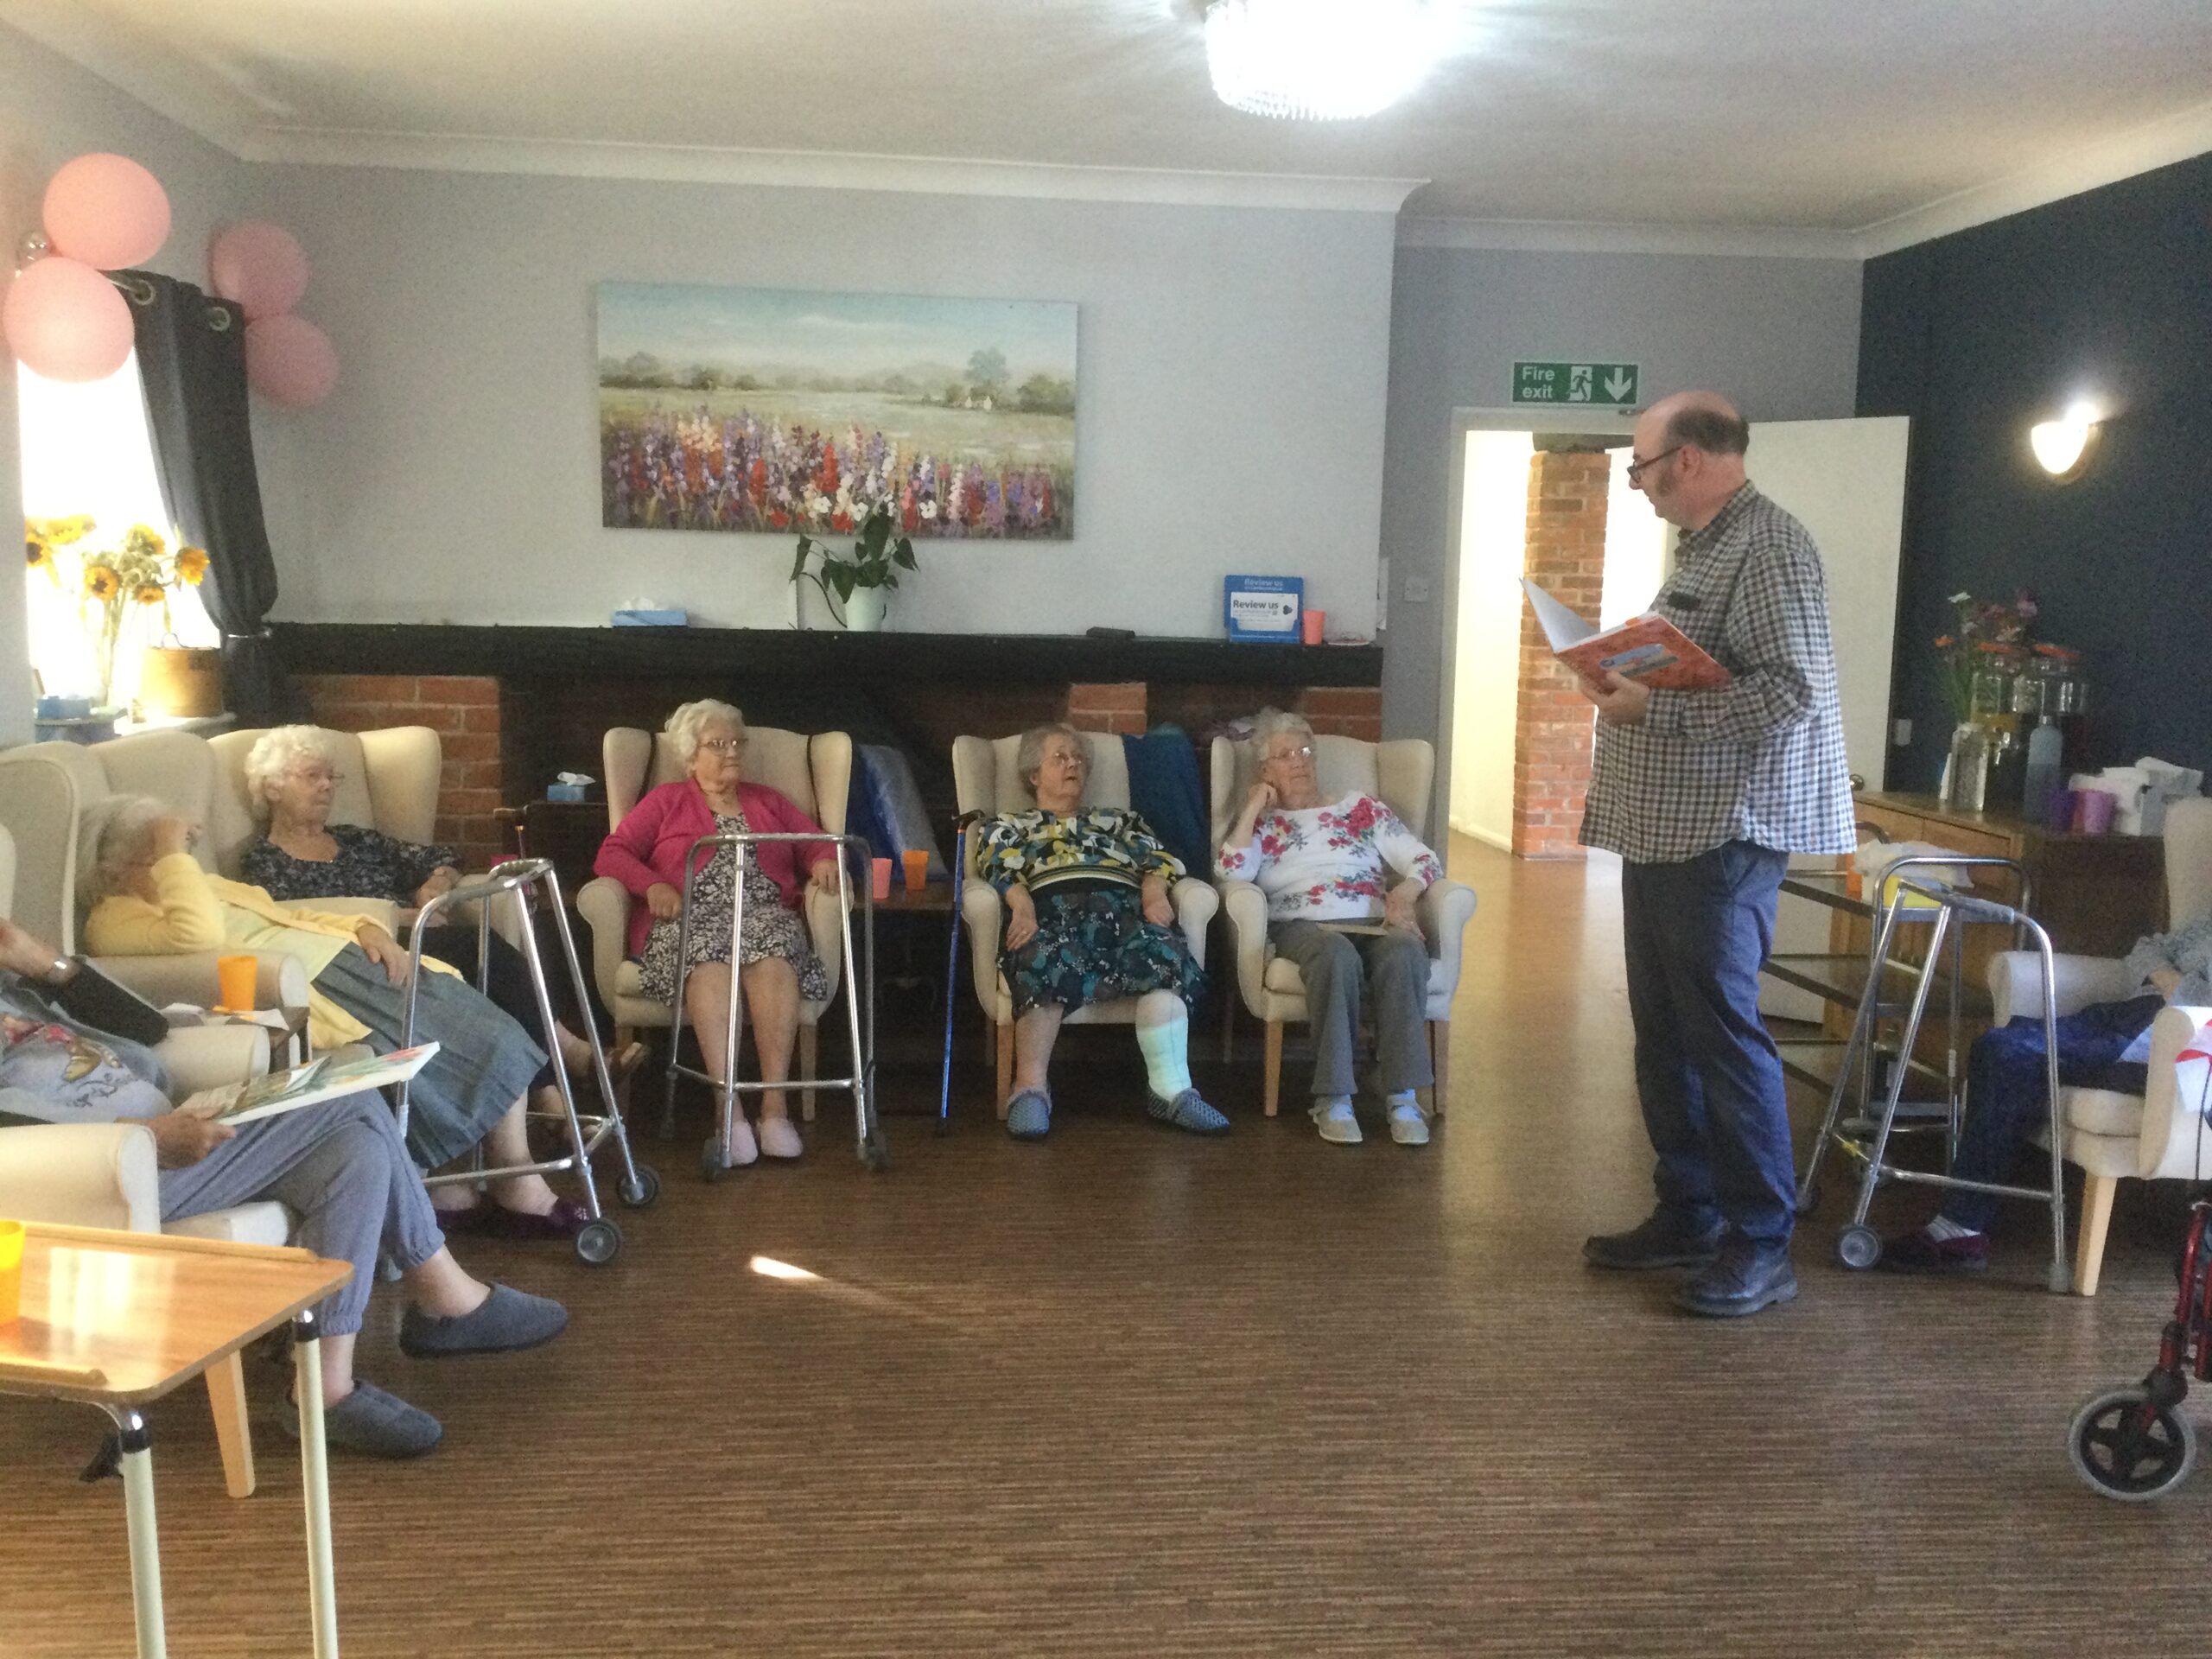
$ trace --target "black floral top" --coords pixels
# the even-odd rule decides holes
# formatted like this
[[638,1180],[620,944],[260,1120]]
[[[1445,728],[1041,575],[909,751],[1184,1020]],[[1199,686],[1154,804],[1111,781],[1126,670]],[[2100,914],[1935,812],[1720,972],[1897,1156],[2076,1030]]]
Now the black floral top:
[[404,842],[369,828],[333,823],[327,827],[339,846],[335,858],[327,861],[296,859],[264,836],[250,842],[241,856],[241,879],[284,902],[327,898],[377,898],[411,906],[416,891],[437,868],[457,864],[454,848]]
[[979,873],[1002,893],[1018,882],[1035,890],[1058,880],[1076,878],[1136,886],[1145,875],[1156,874],[1171,881],[1185,874],[1184,864],[1166,849],[1142,817],[1131,809],[1093,807],[1066,818],[1039,809],[995,817],[979,826],[982,845],[978,858]]

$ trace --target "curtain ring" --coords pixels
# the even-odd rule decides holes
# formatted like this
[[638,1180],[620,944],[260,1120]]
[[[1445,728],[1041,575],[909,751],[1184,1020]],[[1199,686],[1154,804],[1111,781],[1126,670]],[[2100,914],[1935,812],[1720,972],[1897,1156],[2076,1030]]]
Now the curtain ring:
[[211,330],[219,334],[227,332],[232,326],[231,312],[227,306],[211,302],[207,308],[207,320]]
[[149,307],[155,303],[156,294],[153,283],[142,277],[127,277],[111,275],[110,281],[133,302],[142,307]]

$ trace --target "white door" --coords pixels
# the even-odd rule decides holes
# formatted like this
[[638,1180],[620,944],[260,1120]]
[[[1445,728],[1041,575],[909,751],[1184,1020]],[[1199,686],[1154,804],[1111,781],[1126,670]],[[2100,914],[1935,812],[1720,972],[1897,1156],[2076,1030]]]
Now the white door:
[[[1891,684],[1910,420],[1896,417],[1755,423],[1746,467],[1758,489],[1802,522],[1820,548],[1825,572],[1849,768],[1874,789],[1882,785],[1890,737]],[[1779,906],[1776,953],[1821,953],[1828,950],[1830,909],[1784,894]],[[1761,1005],[1764,1012],[1789,1019],[1817,1020],[1823,1006],[1812,994],[1764,980]]]

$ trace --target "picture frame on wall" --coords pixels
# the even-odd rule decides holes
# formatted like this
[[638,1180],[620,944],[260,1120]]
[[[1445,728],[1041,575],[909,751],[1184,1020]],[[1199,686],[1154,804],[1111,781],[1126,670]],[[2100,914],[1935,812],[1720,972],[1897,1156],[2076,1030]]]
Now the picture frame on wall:
[[1303,578],[1258,575],[1230,575],[1224,577],[1224,616],[1226,636],[1231,642],[1299,643],[1301,637]]

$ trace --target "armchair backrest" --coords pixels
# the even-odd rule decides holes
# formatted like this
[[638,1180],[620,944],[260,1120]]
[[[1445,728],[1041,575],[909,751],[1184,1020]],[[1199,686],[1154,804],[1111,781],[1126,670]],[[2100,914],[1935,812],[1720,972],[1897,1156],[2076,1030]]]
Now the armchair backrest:
[[[1317,736],[1313,742],[1319,790],[1325,799],[1334,800],[1356,791],[1376,797],[1388,805],[1416,836],[1425,838],[1434,769],[1434,750],[1426,740],[1407,739],[1373,743],[1338,736]],[[1254,741],[1216,737],[1211,750],[1211,833],[1217,848],[1224,840],[1259,773],[1260,746]]]
[[14,838],[4,824],[0,824],[0,918],[11,919],[16,873],[16,857]]
[[[963,816],[972,811],[989,817],[1033,809],[1037,803],[1016,768],[1021,734],[995,739],[963,735],[956,738],[952,751],[957,811]],[[1131,801],[1125,747],[1116,734],[1083,733],[1090,765],[1084,799],[1086,805],[1128,808]],[[968,868],[973,872],[977,848],[970,837]]]
[[2177,928],[2212,912],[2212,798],[2198,797],[2175,802],[2170,808],[2164,837],[2171,926]]
[[[787,730],[747,725],[742,774],[747,780],[778,790],[833,835],[843,835],[852,765],[852,745],[849,734],[838,732],[806,735]],[[618,826],[648,790],[688,775],[666,734],[620,727],[607,730],[603,740],[603,768],[610,830]]]
[[[429,727],[410,726],[353,734],[317,728],[329,749],[340,779],[334,794],[331,822],[375,829],[401,840],[426,844],[435,839],[443,749],[439,734]],[[267,728],[222,733],[206,741],[214,760],[213,818],[207,824],[207,850],[219,873],[236,878],[244,847],[260,834],[266,822],[251,798],[245,774],[247,757]]]
[[0,827],[10,834],[14,892],[10,917],[67,954],[77,950],[75,929],[76,839],[80,777],[87,778],[103,795],[105,790],[98,766],[80,746],[57,742],[22,747],[0,756]]

